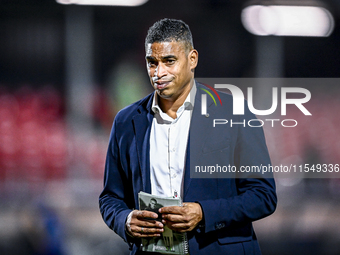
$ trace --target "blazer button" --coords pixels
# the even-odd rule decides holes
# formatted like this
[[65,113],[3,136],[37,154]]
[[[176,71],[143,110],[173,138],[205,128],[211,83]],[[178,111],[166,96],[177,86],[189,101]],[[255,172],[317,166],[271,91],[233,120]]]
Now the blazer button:
[[225,227],[225,223],[219,223],[215,225],[215,229],[221,229]]

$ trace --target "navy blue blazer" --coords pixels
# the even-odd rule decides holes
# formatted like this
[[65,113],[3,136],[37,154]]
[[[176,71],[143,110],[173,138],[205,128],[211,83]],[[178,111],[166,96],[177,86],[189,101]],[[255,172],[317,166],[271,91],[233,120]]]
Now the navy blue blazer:
[[[232,96],[218,91],[223,104],[216,106],[208,95],[207,111],[210,117],[201,115],[201,94],[205,92],[199,88],[210,89],[196,82],[197,88],[189,135],[185,169],[183,197],[183,202],[199,202],[202,208],[204,218],[201,225],[188,234],[189,244],[189,251],[191,255],[212,253],[219,254],[261,254],[251,222],[267,216],[274,212],[277,202],[274,179],[270,173],[265,176],[258,173],[233,173],[225,178],[204,178],[213,176],[202,172],[202,178],[190,178],[190,171],[195,171],[195,166],[235,166],[238,170],[242,166],[257,166],[271,164],[262,128],[258,127],[250,127],[247,122],[256,118],[248,109],[245,104],[245,115],[232,115]],[[131,254],[142,254],[138,249],[141,240],[129,237],[125,231],[125,222],[128,214],[134,209],[138,209],[138,192],[143,191],[151,193],[149,151],[149,142],[153,113],[151,109],[153,93],[143,99],[121,110],[115,118],[110,137],[106,161],[104,180],[104,187],[99,199],[100,210],[105,223],[127,242],[132,250]],[[213,126],[213,119],[228,119],[228,124]],[[238,124],[230,125],[231,120]]]

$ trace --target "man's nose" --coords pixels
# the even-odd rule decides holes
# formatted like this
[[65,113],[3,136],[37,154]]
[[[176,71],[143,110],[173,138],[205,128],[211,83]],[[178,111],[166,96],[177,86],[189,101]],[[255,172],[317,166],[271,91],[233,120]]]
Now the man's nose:
[[159,63],[156,69],[155,70],[154,77],[161,78],[164,76],[166,76],[167,73],[165,65],[163,63]]

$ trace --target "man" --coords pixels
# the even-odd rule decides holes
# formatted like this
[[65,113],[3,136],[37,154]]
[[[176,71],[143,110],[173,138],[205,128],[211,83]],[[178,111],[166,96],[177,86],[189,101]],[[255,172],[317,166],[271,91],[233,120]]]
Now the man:
[[158,213],[158,209],[156,208],[157,202],[157,200],[153,198],[151,199],[150,200],[149,204],[146,209],[146,210],[151,211],[155,211],[156,209]]
[[[139,249],[141,237],[155,237],[161,235],[165,225],[175,231],[187,233],[190,254],[261,254],[251,222],[267,216],[275,211],[276,203],[275,185],[273,178],[252,178],[257,176],[243,174],[237,178],[190,178],[190,167],[214,163],[221,165],[243,166],[271,164],[262,129],[239,126],[222,130],[214,129],[211,120],[221,115],[239,121],[240,116],[232,116],[232,99],[230,95],[219,92],[224,107],[214,108],[208,103],[209,115],[203,116],[200,112],[202,88],[209,89],[194,81],[194,71],[198,62],[198,52],[194,49],[190,29],[184,22],[179,20],[164,19],[155,23],[149,30],[145,42],[147,70],[155,92],[120,111],[116,116],[111,133],[105,171],[104,188],[100,196],[100,210],[105,223],[126,241],[132,250],[131,254],[143,254]],[[159,208],[163,221],[159,222],[150,218],[157,219],[156,213],[138,209],[138,193],[141,191],[164,196],[181,196],[184,203],[182,207],[175,206]],[[243,119],[255,119],[247,109]]]
[[147,207],[143,210],[154,212],[158,214],[158,216],[157,220],[160,221],[162,220],[162,217],[160,213],[159,214],[159,210],[162,206],[163,208],[163,205],[159,204],[155,198],[151,198],[149,203]]

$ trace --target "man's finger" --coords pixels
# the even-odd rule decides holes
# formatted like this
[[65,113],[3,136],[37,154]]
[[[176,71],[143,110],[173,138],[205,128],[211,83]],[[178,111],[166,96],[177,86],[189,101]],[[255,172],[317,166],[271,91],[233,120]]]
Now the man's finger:
[[130,224],[133,225],[139,226],[142,227],[156,227],[163,228],[164,226],[161,222],[153,220],[132,220]]
[[138,233],[134,235],[134,237],[139,238],[144,238],[142,237],[146,238],[155,237],[159,237],[162,235],[157,233],[158,234],[142,234]]
[[179,232],[184,232],[191,231],[197,226],[194,224],[191,223],[193,222],[187,223],[178,223],[170,222],[166,222],[166,226],[174,231]]
[[156,236],[160,236],[160,234],[164,231],[163,228],[157,228],[138,226],[131,226],[131,233],[132,233],[134,237],[147,237]]
[[163,214],[162,217],[162,221],[164,224],[163,220],[172,222],[180,222],[185,223],[191,220],[190,219],[188,216],[176,214]]
[[180,206],[169,206],[167,207],[163,207],[159,209],[159,212],[163,214],[163,213],[174,214],[182,214],[184,208]]
[[192,227],[190,225],[181,223],[175,223],[173,224],[167,224],[167,228],[168,227],[174,231],[179,232],[185,232],[190,231]]
[[151,234],[162,233],[164,231],[163,228],[154,228],[144,227],[140,227],[139,229],[140,234]]
[[157,219],[158,217],[158,215],[156,213],[144,210],[140,211],[138,211],[137,214],[137,218],[139,219],[143,219],[148,218]]

